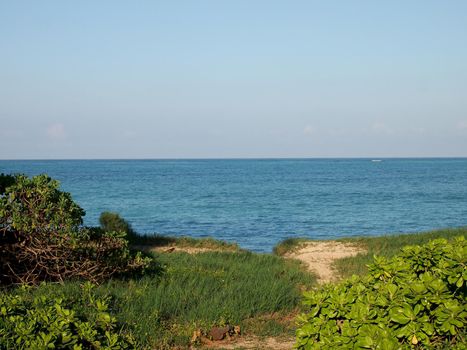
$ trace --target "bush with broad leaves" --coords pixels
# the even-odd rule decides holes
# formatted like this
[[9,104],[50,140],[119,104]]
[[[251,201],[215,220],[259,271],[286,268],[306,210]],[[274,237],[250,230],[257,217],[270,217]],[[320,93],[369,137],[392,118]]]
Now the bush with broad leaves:
[[304,303],[309,310],[299,317],[300,326],[296,332],[297,338],[296,348],[303,349],[465,349],[467,318],[466,292],[467,270],[467,245],[464,237],[458,237],[451,243],[444,239],[434,240],[423,246],[406,246],[399,255],[393,258],[375,257],[366,277],[355,277],[336,285],[327,285],[317,290],[304,293]]

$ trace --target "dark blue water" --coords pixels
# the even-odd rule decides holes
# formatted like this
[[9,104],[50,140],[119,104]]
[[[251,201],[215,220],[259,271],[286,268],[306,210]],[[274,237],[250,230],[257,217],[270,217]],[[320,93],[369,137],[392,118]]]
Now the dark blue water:
[[319,239],[402,232],[414,232],[444,227],[467,226],[467,159],[385,159],[381,162],[373,162],[369,159],[290,159],[286,160],[118,160],[42,161],[0,161],[0,172],[33,174],[46,173],[61,181],[63,189],[72,193],[73,197],[86,211],[85,224],[97,226],[100,213],[104,211],[118,211],[139,232],[204,237],[209,236],[239,243],[242,247],[258,251],[270,251],[275,244],[285,238],[303,236]]

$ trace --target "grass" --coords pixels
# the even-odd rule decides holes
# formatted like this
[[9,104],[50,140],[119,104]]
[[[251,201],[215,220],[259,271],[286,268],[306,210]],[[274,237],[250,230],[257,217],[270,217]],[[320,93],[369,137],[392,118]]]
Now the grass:
[[188,248],[186,247],[195,248],[199,248],[215,250],[230,251],[237,251],[241,250],[237,243],[231,243],[209,237],[205,238],[195,238],[183,236],[180,237],[168,236],[157,234],[152,235],[136,235],[132,242],[134,246],[170,247]]
[[349,277],[354,274],[359,275],[364,275],[367,271],[367,265],[373,262],[373,255],[391,257],[397,254],[404,246],[413,245],[419,245],[424,244],[431,240],[438,238],[444,238],[451,240],[455,237],[464,235],[467,236],[467,227],[461,228],[443,229],[426,232],[411,234],[387,235],[376,237],[364,237],[341,239],[338,241],[357,244],[367,249],[367,253],[358,255],[354,257],[343,258],[335,262],[335,266],[343,278]]
[[288,238],[280,242],[275,246],[274,245],[273,252],[274,254],[279,256],[283,256],[287,253],[292,252],[297,249],[304,243],[310,241],[310,239],[301,237],[297,238]]
[[[364,275],[367,271],[367,264],[372,263],[374,255],[390,257],[396,255],[403,246],[424,244],[431,240],[438,238],[445,238],[449,240],[462,235],[467,236],[467,227],[453,228],[442,229],[425,232],[408,234],[391,234],[374,237],[359,237],[339,239],[335,241],[356,244],[367,249],[367,254],[360,254],[354,257],[350,257],[337,260],[334,265],[337,269],[340,275],[344,278],[350,277],[354,274],[359,275]],[[298,249],[303,243],[315,241],[307,238],[288,238],[276,245],[273,250],[274,254],[281,256]]]
[[[237,245],[222,242],[210,238],[201,240],[184,237],[180,238],[160,236],[144,236],[138,238],[137,245],[192,247],[217,249],[197,254],[188,254],[184,252],[158,253],[153,255],[160,265],[162,273],[148,274],[139,279],[109,281],[97,287],[94,292],[99,296],[110,295],[112,311],[125,330],[131,331],[143,348],[171,349],[176,348],[188,348],[194,331],[200,329],[206,333],[214,326],[231,325],[241,325],[242,333],[261,337],[294,335],[294,317],[301,309],[302,291],[315,285],[314,277],[303,270],[299,262],[279,257],[310,240],[303,238],[293,238],[280,243],[274,250],[275,254],[257,254],[242,250]],[[441,237],[450,239],[467,233],[467,228],[437,230],[424,233],[343,239],[339,241],[358,244],[367,248],[368,253],[338,261],[336,266],[344,277],[366,273],[366,264],[371,263],[373,254],[389,256],[395,255],[403,246],[424,243],[432,239]],[[55,284],[42,285],[28,292],[33,296],[42,294],[50,296],[64,294],[79,301],[82,290],[78,282],[67,282],[63,285]]]
[[[315,280],[302,270],[299,263],[285,260],[276,256],[240,251],[236,253],[222,252],[210,252],[191,255],[186,253],[157,254],[157,259],[164,267],[164,273],[159,276],[146,276],[139,280],[114,280],[97,287],[96,293],[100,295],[112,295],[113,315],[129,327],[140,343],[152,348],[162,349],[177,347],[188,347],[194,330],[199,329],[208,332],[212,326],[229,325],[240,325],[243,333],[261,336],[274,336],[288,334],[293,334],[293,324],[290,320],[290,315],[296,313],[301,304],[301,291],[312,286]],[[35,290],[35,294],[64,293],[78,297],[81,290],[78,283],[67,283],[63,285],[44,285]]]

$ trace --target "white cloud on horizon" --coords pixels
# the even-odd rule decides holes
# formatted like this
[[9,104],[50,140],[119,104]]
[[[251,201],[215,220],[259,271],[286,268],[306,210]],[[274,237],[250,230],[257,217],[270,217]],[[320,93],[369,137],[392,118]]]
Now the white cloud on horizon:
[[46,129],[46,134],[49,139],[54,140],[62,140],[66,139],[67,135],[64,124],[62,123],[54,123],[49,125]]
[[414,127],[409,130],[409,132],[412,134],[420,135],[424,135],[428,132],[427,131],[425,127]]
[[466,131],[467,129],[467,120],[462,120],[457,123],[457,129],[464,131]]
[[315,132],[315,128],[314,128],[310,125],[306,125],[303,130],[303,134],[309,136],[313,135]]
[[386,135],[390,135],[394,134],[394,130],[391,128],[386,124],[382,122],[376,122],[372,124],[370,129],[373,133]]

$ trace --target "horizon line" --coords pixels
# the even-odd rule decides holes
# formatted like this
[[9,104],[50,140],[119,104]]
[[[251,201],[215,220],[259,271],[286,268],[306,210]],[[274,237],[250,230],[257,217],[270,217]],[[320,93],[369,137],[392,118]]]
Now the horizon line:
[[167,157],[151,158],[147,157],[135,158],[62,158],[1,158],[0,161],[123,161],[166,160],[184,160],[182,161],[191,160],[329,160],[352,159],[386,160],[393,159],[467,159],[467,156],[385,156],[381,157],[373,156],[333,156],[329,157],[321,156],[315,157],[185,157]]

